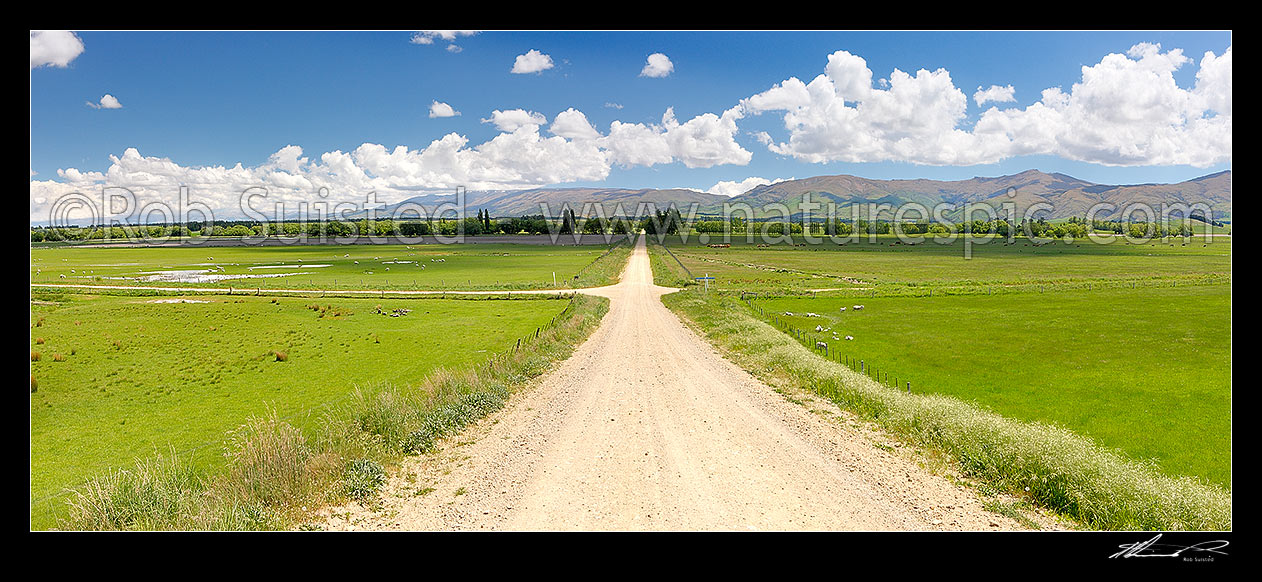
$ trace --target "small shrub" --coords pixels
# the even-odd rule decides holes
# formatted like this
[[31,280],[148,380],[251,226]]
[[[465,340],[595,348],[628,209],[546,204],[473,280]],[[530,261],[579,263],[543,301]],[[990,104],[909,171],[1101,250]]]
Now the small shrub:
[[32,362],[36,362],[40,361],[41,357],[41,353],[37,351],[31,351],[31,360]]
[[35,342],[37,345],[41,345],[45,343],[45,339],[41,337],[37,337],[39,338],[36,338]]
[[275,351],[275,361],[282,362],[287,361],[288,357],[286,352],[280,351]]
[[57,362],[61,362],[65,361],[65,356],[59,353],[54,353],[52,356],[53,361]]
[[344,476],[346,494],[354,499],[362,501],[376,494],[380,487],[386,483],[386,475],[384,467],[379,463],[370,459],[358,459],[349,462],[346,467]]
[[36,393],[38,388],[36,379],[32,374],[31,376],[31,393]]

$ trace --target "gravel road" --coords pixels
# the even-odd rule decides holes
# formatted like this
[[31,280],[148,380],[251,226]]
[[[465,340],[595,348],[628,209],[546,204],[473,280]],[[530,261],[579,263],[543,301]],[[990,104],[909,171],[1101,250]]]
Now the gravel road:
[[661,304],[659,297],[674,290],[654,285],[644,240],[639,242],[618,285],[581,291],[611,298],[610,309],[597,331],[556,369],[513,397],[508,406],[445,442],[440,453],[409,459],[384,490],[380,504],[370,510],[353,505],[323,510],[326,530],[964,530],[984,531],[1022,529],[1016,521],[985,510],[976,494],[926,470],[897,448],[875,446],[883,437],[852,422],[828,402],[794,403],[724,358]]

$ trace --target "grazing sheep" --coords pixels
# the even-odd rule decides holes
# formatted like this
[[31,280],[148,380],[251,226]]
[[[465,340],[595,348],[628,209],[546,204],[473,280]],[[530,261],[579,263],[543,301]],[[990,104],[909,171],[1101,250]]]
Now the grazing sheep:
[[846,311],[846,307],[842,306],[841,308],[840,306],[840,312],[844,312]]
[[827,344],[825,342],[821,342],[817,341],[815,345],[817,349],[825,349],[827,348]]
[[787,316],[791,316],[795,315],[791,312],[787,311],[783,313],[785,314],[783,315]]
[[848,340],[852,340],[854,339],[853,336],[848,335],[844,337],[846,338],[844,339]]
[[824,331],[823,327],[821,325],[817,325],[815,329],[816,332],[820,332]]
[[861,310],[865,307],[862,305],[856,305],[852,308],[855,310]]
[[811,312],[807,312],[809,313],[806,313],[806,317],[819,317],[819,315],[815,313]]

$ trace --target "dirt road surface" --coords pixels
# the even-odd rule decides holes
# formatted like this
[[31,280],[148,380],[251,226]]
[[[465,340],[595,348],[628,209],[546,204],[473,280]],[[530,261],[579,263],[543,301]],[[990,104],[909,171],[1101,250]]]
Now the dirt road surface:
[[[533,386],[514,396],[508,406],[446,442],[439,453],[408,460],[387,486],[378,505],[368,510],[355,504],[324,510],[324,529],[347,530],[975,530],[1022,529],[1014,520],[984,510],[977,495],[921,468],[907,456],[875,447],[872,435],[843,421],[837,413],[820,412],[790,401],[721,356],[662,305],[658,297],[674,290],[654,285],[646,249],[641,238],[618,285],[582,291],[610,298],[610,309],[599,328],[572,356]],[[832,406],[820,400],[811,405],[817,409]]]

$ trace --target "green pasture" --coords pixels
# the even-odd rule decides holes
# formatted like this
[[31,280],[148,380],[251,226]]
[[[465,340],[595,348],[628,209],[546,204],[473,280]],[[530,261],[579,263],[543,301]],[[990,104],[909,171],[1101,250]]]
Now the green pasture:
[[[330,299],[202,296],[152,297],[49,294],[33,290],[30,331],[33,388],[30,397],[32,527],[48,527],[61,506],[57,493],[109,468],[131,465],[135,458],[174,451],[203,466],[221,462],[225,435],[248,417],[272,410],[299,426],[311,421],[322,405],[339,401],[356,388],[416,383],[435,368],[473,364],[512,347],[517,339],[533,333],[565,308],[564,300]],[[195,260],[182,249],[141,250],[158,256],[172,251],[186,255],[177,261]],[[84,252],[77,261],[118,261]],[[381,249],[345,248],[346,252],[387,254]],[[411,309],[399,318],[376,313],[379,305],[383,312]],[[314,259],[313,250],[277,249]],[[231,258],[233,249],[214,249],[203,252]],[[132,250],[98,249],[90,253],[136,253]],[[590,260],[585,251],[565,258]],[[481,256],[455,254],[455,261]]]
[[[918,297],[787,297],[754,300],[755,314],[769,320],[773,314],[784,324],[807,332],[806,343],[827,342],[831,358],[863,363],[872,375],[901,389],[910,381],[913,392],[948,394],[1012,418],[1055,423],[1139,459],[1154,459],[1161,470],[1174,475],[1192,475],[1231,488],[1231,285],[1201,285],[1172,287]],[[1068,255],[1089,261],[1107,261],[1113,255]],[[1128,258],[1142,263],[1143,255]]]
[[1229,278],[1231,270],[1231,237],[1176,239],[1134,245],[1118,238],[1107,244],[1056,241],[1039,246],[1020,237],[1012,245],[1000,240],[970,241],[959,238],[947,245],[921,238],[913,245],[903,244],[893,235],[877,236],[873,242],[864,237],[841,244],[826,240],[820,244],[809,244],[799,235],[794,241],[759,247],[760,242],[749,243],[743,238],[733,238],[730,248],[710,248],[691,237],[687,243],[669,237],[667,245],[694,276],[708,274],[717,278],[712,285],[720,289],[751,291],[766,289],[797,291],[810,289],[919,287],[989,285],[1054,284],[1096,281],[1106,282]]
[[244,289],[386,289],[507,290],[600,285],[616,282],[606,276],[595,282],[584,276],[585,269],[609,249],[602,245],[546,245],[500,244],[455,245],[432,244],[426,245],[335,245],[230,247],[32,247],[30,254],[31,283],[72,283],[111,285],[209,287]]

